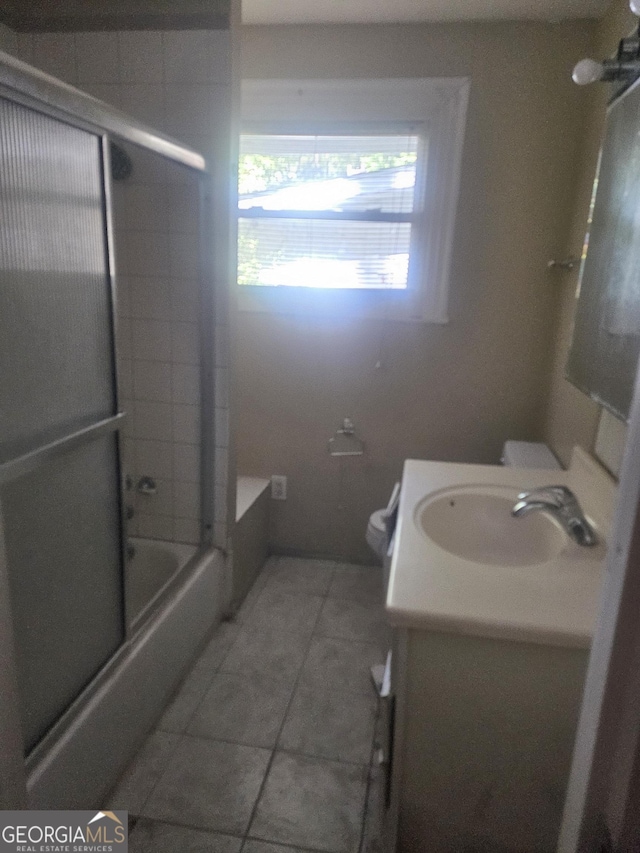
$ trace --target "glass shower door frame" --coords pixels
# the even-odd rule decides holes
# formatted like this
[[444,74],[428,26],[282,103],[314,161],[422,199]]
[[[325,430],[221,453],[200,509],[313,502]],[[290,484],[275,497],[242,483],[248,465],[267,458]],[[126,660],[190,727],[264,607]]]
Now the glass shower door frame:
[[[31,109],[97,136],[100,140],[106,261],[110,301],[111,361],[114,401],[114,414],[0,464],[0,484],[13,480],[101,436],[116,433],[118,447],[117,462],[121,564],[122,573],[126,564],[126,527],[124,485],[122,481],[122,429],[127,414],[119,410],[121,400],[117,364],[118,342],[117,304],[109,147],[111,135],[147,149],[200,173],[201,213],[209,210],[210,204],[205,200],[211,191],[211,177],[204,159],[200,154],[73,89],[0,52],[0,97]],[[21,809],[27,807],[26,770],[20,718],[20,709],[2,508],[0,502],[0,809]],[[210,545],[213,515],[213,490],[208,475],[201,478],[202,522],[201,546]],[[122,643],[91,681],[89,685],[99,684],[120,658],[131,635],[122,575],[123,612]],[[213,372],[209,357],[203,365],[202,386],[203,414],[211,411],[213,395]],[[212,341],[213,317],[203,319],[201,330],[203,351]],[[201,271],[201,286],[206,300],[210,298],[211,286],[210,270],[205,266]],[[204,430],[202,440],[202,464],[212,461],[213,448]],[[83,701],[88,684],[71,706]],[[37,753],[47,734],[30,755]],[[210,216],[206,215],[200,220],[210,222]]]
[[[64,122],[99,139],[99,174],[103,229],[104,265],[106,289],[108,294],[107,333],[110,344],[106,355],[110,363],[106,372],[110,375],[114,414],[87,425],[0,462],[0,487],[29,474],[103,436],[116,433],[115,475],[120,486],[117,491],[117,526],[115,532],[119,539],[119,562],[121,601],[120,648],[127,641],[127,603],[125,593],[124,574],[126,562],[126,525],[122,479],[121,430],[127,415],[120,411],[120,391],[116,357],[118,342],[114,240],[112,214],[109,138],[107,134],[85,126],[83,122],[72,123],[63,118]],[[2,663],[0,670],[0,686],[5,687],[0,714],[0,767],[14,780],[11,786],[13,793],[6,792],[10,805],[17,798],[24,803],[26,797],[25,778],[25,753],[20,720],[14,633],[10,595],[2,500],[0,498],[0,615],[5,636],[0,635],[0,652]],[[37,112],[60,122],[57,111],[39,108]],[[0,88],[0,97],[31,109],[21,98],[8,98]],[[4,784],[0,787],[1,807],[6,808]],[[99,673],[109,662],[108,658],[99,668]],[[8,763],[3,767],[5,756]]]

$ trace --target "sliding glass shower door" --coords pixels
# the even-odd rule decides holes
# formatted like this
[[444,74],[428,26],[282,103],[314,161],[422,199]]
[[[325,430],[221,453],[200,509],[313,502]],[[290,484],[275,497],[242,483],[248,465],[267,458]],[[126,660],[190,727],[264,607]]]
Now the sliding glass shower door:
[[120,646],[125,633],[118,404],[115,378],[113,306],[105,188],[105,137],[24,105],[0,98],[0,503],[13,626],[24,746],[28,753]]

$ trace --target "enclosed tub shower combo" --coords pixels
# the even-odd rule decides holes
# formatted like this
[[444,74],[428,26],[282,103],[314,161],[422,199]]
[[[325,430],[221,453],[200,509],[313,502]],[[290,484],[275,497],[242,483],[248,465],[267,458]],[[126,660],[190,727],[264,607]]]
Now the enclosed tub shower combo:
[[[0,655],[2,808],[97,808],[153,722],[222,612],[225,586],[223,557],[213,544],[215,445],[213,407],[215,309],[212,241],[200,239],[211,226],[212,179],[203,156],[2,53],[0,57],[0,474]],[[167,301],[166,330],[170,348],[163,355],[164,340],[149,340],[139,305],[155,297],[154,278],[170,272],[144,269],[141,250],[154,226],[142,221],[136,230],[134,200],[147,193],[162,194],[177,216],[160,224],[168,239],[193,248],[170,273],[176,299]],[[166,470],[161,477],[143,468],[153,449]],[[172,376],[169,402],[162,397],[161,378]]]

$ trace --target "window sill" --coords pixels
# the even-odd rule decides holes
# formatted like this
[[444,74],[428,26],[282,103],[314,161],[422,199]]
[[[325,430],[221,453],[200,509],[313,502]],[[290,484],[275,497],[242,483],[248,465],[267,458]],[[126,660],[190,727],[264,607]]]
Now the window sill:
[[444,324],[448,323],[448,317],[422,304],[418,295],[413,289],[365,290],[320,289],[301,287],[279,287],[240,285],[236,286],[238,309],[243,312],[272,313],[316,317],[367,319],[383,319],[399,321]]

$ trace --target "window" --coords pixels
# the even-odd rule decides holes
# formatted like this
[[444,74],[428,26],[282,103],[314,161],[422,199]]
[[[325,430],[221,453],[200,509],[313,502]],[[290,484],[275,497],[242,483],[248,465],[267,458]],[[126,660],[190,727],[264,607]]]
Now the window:
[[244,81],[242,107],[244,130],[240,138],[238,232],[238,277],[241,309],[342,313],[445,322],[449,268],[468,87],[468,80]]
[[407,288],[411,235],[422,194],[416,191],[417,163],[422,147],[419,135],[407,132],[370,135],[314,135],[243,134],[240,139],[238,277],[239,284],[261,286],[296,286],[320,288]]

